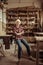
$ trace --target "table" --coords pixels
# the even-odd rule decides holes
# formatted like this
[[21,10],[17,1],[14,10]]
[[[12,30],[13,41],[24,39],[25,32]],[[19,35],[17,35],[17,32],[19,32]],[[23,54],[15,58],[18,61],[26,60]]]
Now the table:
[[39,46],[40,42],[43,42],[43,33],[35,33],[35,37],[37,42],[37,47],[36,58],[36,65],[39,65]]
[[11,44],[10,40],[12,39],[12,35],[0,35],[0,39],[3,39],[3,41],[5,45],[5,49],[9,49],[10,47],[10,42]]

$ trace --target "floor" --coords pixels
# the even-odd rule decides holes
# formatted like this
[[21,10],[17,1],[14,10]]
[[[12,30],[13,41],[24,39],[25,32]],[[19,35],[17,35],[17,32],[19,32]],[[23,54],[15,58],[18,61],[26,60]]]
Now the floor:
[[[0,65],[18,65],[18,64],[17,61],[18,63],[18,58],[13,56],[7,56],[5,57],[0,57]],[[19,62],[19,65],[33,65],[31,64],[36,65],[35,62],[34,62],[30,60],[25,58],[21,58]]]
[[[0,52],[0,65],[18,65],[18,61],[17,52],[15,57],[14,53],[14,45],[11,45],[10,48],[11,49],[5,50],[5,46],[3,44],[3,48],[5,56],[5,58]],[[25,53],[25,52],[24,50],[24,54],[20,60],[19,65],[33,65],[31,64],[35,65],[37,64],[33,61],[28,59],[28,57]],[[25,54],[26,57],[25,58],[23,57]]]
[[[0,52],[0,65],[18,65],[18,61],[17,52],[16,53],[16,57],[14,54],[14,49],[15,51],[14,46],[16,45],[12,44],[10,45],[10,49],[6,49],[5,51],[5,45],[3,45],[3,51],[4,49],[5,58]],[[23,52],[24,51],[22,55],[22,57],[19,62],[19,65],[36,65],[36,61],[35,61],[28,59],[27,53],[25,47],[23,45],[23,50],[24,48]],[[25,58],[24,59],[24,57],[25,57]]]

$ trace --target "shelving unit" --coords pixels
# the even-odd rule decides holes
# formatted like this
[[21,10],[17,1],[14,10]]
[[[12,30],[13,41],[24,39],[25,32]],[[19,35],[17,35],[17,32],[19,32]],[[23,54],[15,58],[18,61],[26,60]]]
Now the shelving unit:
[[[30,7],[26,7],[14,8],[8,9],[6,13],[7,17],[6,20],[7,18],[6,27],[6,34],[8,34],[12,35],[13,33],[13,26],[15,25],[15,21],[20,17],[20,19],[22,22],[22,24],[21,24],[24,28],[25,32],[25,36],[23,37],[27,37],[28,35],[32,38],[28,38],[28,40],[32,41],[34,43],[35,41],[37,39],[33,39],[31,35],[33,35],[32,32],[38,32],[39,26],[40,21],[41,23],[41,16],[40,18],[41,9],[32,7],[28,6]],[[39,20],[39,21],[38,22],[38,20]],[[35,49],[35,51],[36,51],[36,50]],[[34,42],[33,41],[34,40]]]
[[[7,15],[6,32],[7,34],[12,34],[14,32],[12,31],[13,29],[12,28],[15,25],[15,22],[18,19],[19,16],[21,21],[22,21],[22,24],[21,25],[24,26],[24,29],[25,29],[25,34],[27,30],[27,33],[29,33],[28,30],[33,32],[37,32],[37,29],[38,29],[38,24],[40,23],[38,22],[38,18],[40,19],[40,11],[42,10],[38,8],[32,7],[32,6],[29,6],[29,7],[19,7],[19,8],[11,8],[7,10],[6,16]],[[37,13],[39,13],[37,14]],[[37,18],[37,17],[39,17]],[[12,31],[12,32],[11,32]]]

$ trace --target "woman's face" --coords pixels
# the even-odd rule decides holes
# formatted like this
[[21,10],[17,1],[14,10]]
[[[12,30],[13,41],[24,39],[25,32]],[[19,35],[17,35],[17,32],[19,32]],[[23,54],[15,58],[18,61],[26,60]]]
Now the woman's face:
[[20,26],[20,22],[18,21],[17,20],[16,26],[19,27]]

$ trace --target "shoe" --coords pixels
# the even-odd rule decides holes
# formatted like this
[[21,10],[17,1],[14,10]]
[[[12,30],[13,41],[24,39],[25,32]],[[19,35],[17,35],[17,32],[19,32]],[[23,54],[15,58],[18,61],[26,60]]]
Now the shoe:
[[18,65],[20,64],[20,59],[17,59],[19,60],[15,63]]
[[35,61],[32,56],[29,56],[28,59],[32,61]]
[[31,52],[28,52],[28,56],[32,55],[31,54]]

